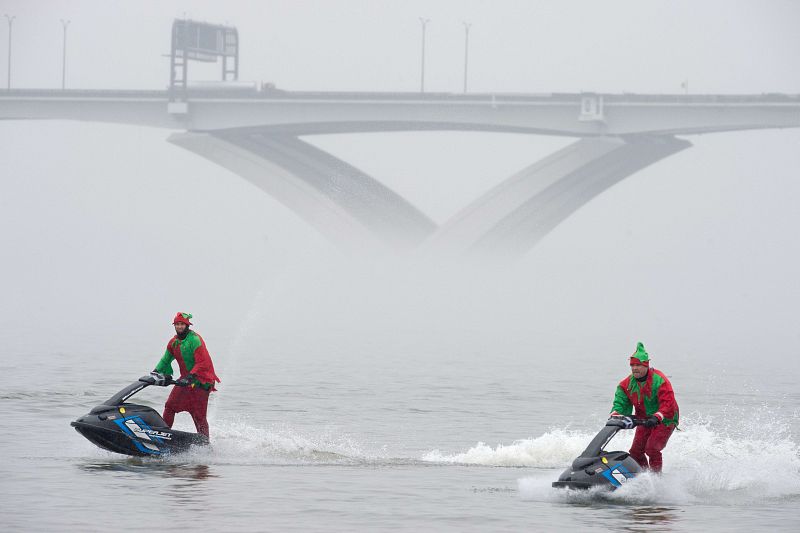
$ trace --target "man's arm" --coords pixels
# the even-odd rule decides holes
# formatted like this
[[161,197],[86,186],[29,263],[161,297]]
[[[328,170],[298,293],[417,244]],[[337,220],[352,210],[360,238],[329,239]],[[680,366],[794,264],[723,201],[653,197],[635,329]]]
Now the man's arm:
[[612,416],[617,415],[630,416],[633,411],[633,406],[621,385],[618,385],[616,390],[611,414]]
[[659,409],[654,415],[660,419],[663,423],[663,419],[672,419],[675,417],[677,409],[677,404],[675,400],[674,393],[670,382],[665,378],[658,388],[657,394]]
[[201,338],[200,344],[199,344],[193,353],[194,357],[194,365],[191,372],[202,384],[213,384],[220,381],[214,371],[210,356],[204,342]]
[[172,376],[172,367],[171,365],[174,358],[167,347],[164,354],[155,367],[154,371],[165,375]]

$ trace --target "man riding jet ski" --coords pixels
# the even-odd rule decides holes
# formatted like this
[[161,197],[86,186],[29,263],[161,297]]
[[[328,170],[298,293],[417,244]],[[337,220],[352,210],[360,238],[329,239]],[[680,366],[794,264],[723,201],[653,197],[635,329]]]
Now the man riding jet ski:
[[149,407],[125,402],[131,397],[150,385],[166,386],[172,384],[180,387],[184,382],[172,380],[170,376],[152,373],[129,385],[101,404],[93,408],[90,412],[70,423],[76,430],[94,444],[104,449],[117,453],[135,456],[155,456],[184,451],[193,445],[208,445],[208,437],[201,434],[173,430],[156,411]]
[[[661,473],[663,462],[661,452],[678,423],[678,407],[670,381],[663,372],[650,367],[650,357],[640,341],[629,359],[631,374],[620,382],[616,390],[610,419],[581,455],[573,461],[572,467],[564,472],[557,482],[552,483],[554,487],[585,488],[596,486],[616,488],[643,469]],[[605,452],[602,450],[620,429],[628,429],[638,427],[629,452]],[[631,413],[644,418],[630,418]]]

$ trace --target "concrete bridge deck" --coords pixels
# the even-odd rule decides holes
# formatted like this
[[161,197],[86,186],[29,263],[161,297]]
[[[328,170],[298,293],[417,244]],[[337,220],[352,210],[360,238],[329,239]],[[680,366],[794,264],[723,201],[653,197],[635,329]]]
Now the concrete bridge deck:
[[509,132],[568,136],[685,135],[747,129],[793,127],[800,125],[800,95],[769,94],[759,95],[655,95],[576,93],[525,94],[374,93],[366,92],[315,92],[223,88],[219,89],[192,89],[171,105],[169,91],[81,90],[0,90],[0,119],[58,119],[126,123],[181,130],[206,131],[235,128],[275,129],[285,133],[304,134],[384,131],[457,130]]

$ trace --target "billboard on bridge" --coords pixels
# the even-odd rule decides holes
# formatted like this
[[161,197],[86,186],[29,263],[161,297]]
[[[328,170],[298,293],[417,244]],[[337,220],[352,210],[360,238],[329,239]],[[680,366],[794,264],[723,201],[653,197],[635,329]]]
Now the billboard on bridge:
[[212,24],[185,19],[178,19],[173,22],[172,31],[170,90],[171,100],[175,100],[179,89],[185,99],[188,82],[188,64],[190,60],[205,62],[216,62],[221,56],[222,60],[222,81],[238,80],[238,32],[235,27]]
[[173,24],[173,45],[179,53],[183,53],[189,59],[207,62],[214,62],[221,56],[236,57],[238,50],[238,33],[235,28],[220,25],[216,25],[188,20],[176,20]]

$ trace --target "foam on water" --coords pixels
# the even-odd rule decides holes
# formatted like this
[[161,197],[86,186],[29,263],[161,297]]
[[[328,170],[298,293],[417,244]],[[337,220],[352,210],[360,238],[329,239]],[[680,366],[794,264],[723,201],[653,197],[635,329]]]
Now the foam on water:
[[560,466],[572,461],[584,449],[593,435],[588,433],[556,428],[538,437],[519,440],[507,445],[499,444],[494,448],[482,442],[462,453],[450,454],[445,454],[438,450],[430,451],[422,457],[423,461],[440,463],[467,464],[490,466],[506,466],[551,468]]
[[[644,473],[616,491],[569,491],[552,489],[551,483],[582,451],[595,433],[557,428],[538,436],[492,447],[482,442],[462,453],[448,454],[435,450],[423,455],[423,461],[488,466],[529,467],[547,469],[518,480],[519,494],[524,499],[542,501],[587,502],[598,500],[630,504],[677,503],[699,502],[730,505],[747,502],[762,501],[800,500],[800,448],[789,433],[787,423],[757,413],[749,418],[733,418],[718,424],[698,416],[683,417],[682,430],[674,432],[664,453],[665,469],[663,476]],[[625,450],[629,448],[633,435],[632,431],[619,433],[607,449]]]
[[376,460],[379,455],[367,453],[362,445],[349,435],[336,434],[328,430],[323,430],[316,434],[305,434],[286,425],[276,425],[268,427],[254,426],[243,420],[217,420],[212,423],[212,446],[192,448],[188,453],[178,454],[166,459],[170,461],[191,463],[218,464],[259,464],[282,465],[329,464],[357,464]]
[[[673,434],[664,453],[665,467],[663,476],[644,473],[614,492],[598,491],[557,491],[550,488],[550,483],[561,473],[558,469],[548,476],[539,474],[518,480],[518,488],[522,498],[533,500],[581,502],[600,500],[629,504],[680,503],[698,502],[729,505],[787,500],[800,500],[800,448],[780,422],[761,422],[756,416],[752,423],[738,422],[733,432],[724,425],[716,426],[710,421],[696,417],[683,425],[683,430]],[[628,444],[615,440],[611,447],[615,449],[627,449]]]

